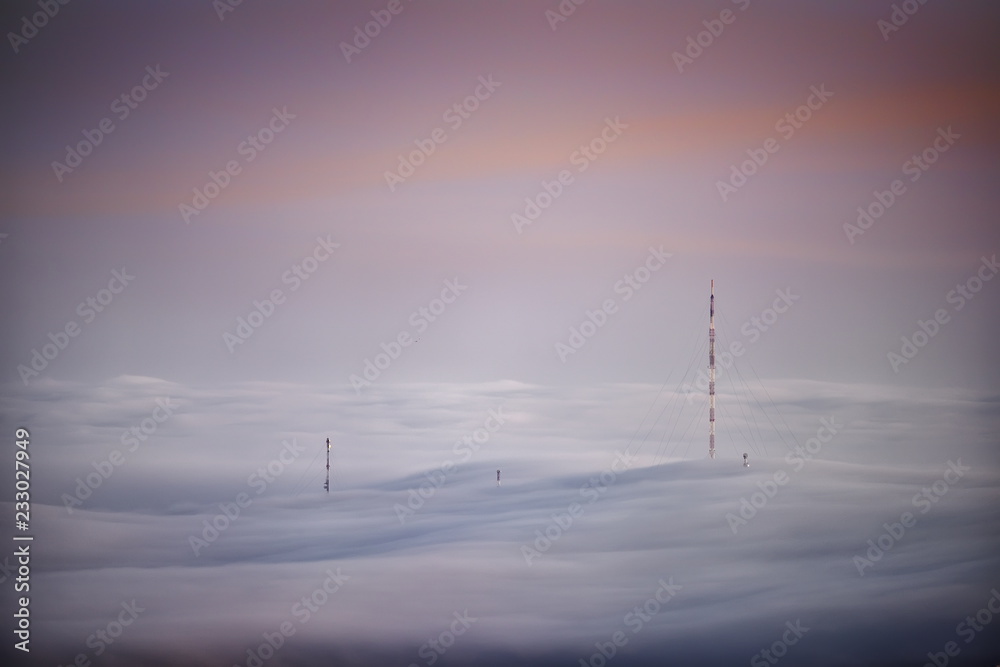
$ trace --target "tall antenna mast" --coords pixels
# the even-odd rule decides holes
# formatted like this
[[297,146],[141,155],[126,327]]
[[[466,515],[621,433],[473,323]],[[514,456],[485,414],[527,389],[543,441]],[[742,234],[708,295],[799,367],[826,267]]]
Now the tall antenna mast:
[[326,439],[327,448],[326,471],[326,481],[324,487],[328,494],[329,493],[330,483],[330,449],[331,447],[329,438]]
[[711,459],[715,459],[715,380],[716,376],[715,361],[715,337],[714,314],[714,278],[711,282],[710,313],[709,344],[709,454]]

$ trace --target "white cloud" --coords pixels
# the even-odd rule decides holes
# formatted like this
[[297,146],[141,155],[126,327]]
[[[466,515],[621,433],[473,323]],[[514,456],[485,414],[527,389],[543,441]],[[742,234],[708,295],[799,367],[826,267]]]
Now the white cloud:
[[[996,561],[998,471],[994,455],[975,435],[996,428],[995,399],[959,392],[918,392],[814,383],[778,384],[771,393],[800,442],[813,434],[818,419],[833,408],[845,426],[809,464],[793,470],[776,440],[748,471],[733,448],[721,447],[718,461],[706,461],[700,436],[687,461],[619,470],[593,504],[581,489],[608,469],[656,395],[655,387],[614,385],[563,389],[518,384],[374,386],[366,399],[314,387],[263,383],[200,389],[123,377],[99,387],[52,383],[6,405],[17,420],[47,414],[42,434],[53,440],[87,421],[73,406],[106,402],[101,426],[55,448],[33,433],[38,475],[34,521],[39,538],[33,587],[40,631],[68,651],[82,650],[96,623],[112,620],[116,605],[133,598],[148,609],[108,654],[122,656],[164,649],[163,636],[185,638],[174,650],[202,652],[213,660],[236,661],[259,636],[288,618],[293,603],[317,587],[326,569],[340,567],[351,579],[280,650],[288,659],[327,646],[387,651],[401,664],[416,660],[420,644],[444,631],[456,610],[479,618],[450,655],[502,660],[492,652],[504,648],[573,663],[624,625],[627,612],[650,597],[661,577],[671,577],[684,588],[634,636],[617,660],[660,654],[718,655],[729,661],[744,661],[779,637],[784,622],[799,619],[812,630],[794,649],[801,659],[828,661],[833,646],[845,656],[865,656],[875,636],[911,637],[892,654],[901,660],[936,648],[930,636],[912,635],[915,608],[926,628],[945,634],[987,598]],[[152,398],[165,392],[178,396],[185,407],[106,480],[82,508],[68,515],[58,498],[88,467],[91,452],[115,446],[114,434],[142,414]],[[392,507],[451,454],[454,440],[478,425],[499,401],[510,420],[401,526]],[[917,523],[861,577],[852,560],[906,510],[917,516]],[[246,477],[277,455],[282,439],[294,436],[309,449],[257,495]],[[253,500],[196,558],[188,541],[242,491]],[[972,469],[923,515],[912,497],[940,478],[948,462],[959,457]],[[778,471],[790,478],[734,535],[725,519]],[[529,566],[520,550],[576,502],[583,510]],[[943,409],[971,422],[962,440],[938,441],[934,424]],[[335,442],[332,492],[322,492],[323,444],[329,434]],[[984,635],[965,654],[992,646]],[[726,641],[710,651],[703,644],[714,636]],[[494,469],[504,469],[503,486],[496,488]]]

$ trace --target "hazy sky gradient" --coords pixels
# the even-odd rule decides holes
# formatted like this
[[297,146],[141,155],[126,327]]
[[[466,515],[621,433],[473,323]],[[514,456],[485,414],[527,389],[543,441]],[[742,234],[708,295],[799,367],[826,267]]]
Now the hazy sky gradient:
[[[769,305],[774,289],[789,287],[803,298],[752,352],[765,375],[988,387],[996,355],[989,343],[998,297],[992,283],[904,373],[894,374],[885,357],[996,249],[996,85],[988,4],[927,7],[884,42],[875,22],[891,11],[868,3],[752,4],[743,12],[733,3],[588,3],[551,31],[541,3],[410,4],[348,65],[337,45],[370,17],[364,5],[240,6],[221,21],[205,3],[147,3],[80,10],[68,6],[6,64],[15,95],[7,111],[11,128],[0,166],[8,184],[4,267],[12,322],[3,365],[14,380],[16,368],[122,265],[137,275],[134,285],[45,371],[57,377],[105,378],[127,373],[202,379],[272,377],[341,383],[438,293],[442,279],[459,276],[470,289],[424,339],[385,374],[390,381],[524,379],[546,382],[659,380],[703,303],[709,278],[717,279],[719,303],[734,329]],[[675,257],[582,353],[563,365],[553,346],[643,260],[648,245],[661,245]],[[342,248],[233,356],[221,336],[282,281],[281,275],[313,249],[317,235],[330,235]],[[900,174],[904,162],[930,145],[942,126],[962,137],[870,230],[850,244],[842,227]],[[277,106],[297,117],[189,226],[177,209],[233,158],[245,137],[263,127]],[[517,234],[510,218],[562,169],[572,169],[576,180],[534,224]],[[722,202],[716,184],[771,135],[781,148],[729,201]],[[105,116],[117,125],[81,166],[58,182],[50,165]],[[439,126],[449,137],[410,178],[390,193],[383,174]],[[737,19],[681,74],[671,55],[727,7]],[[629,128],[582,174],[569,164],[572,153],[598,135],[606,118],[620,118]],[[121,122],[109,105],[157,64],[170,75]],[[822,84],[834,95],[787,141],[773,127]],[[479,76],[492,76],[501,86],[455,131],[441,116],[475,90]]]

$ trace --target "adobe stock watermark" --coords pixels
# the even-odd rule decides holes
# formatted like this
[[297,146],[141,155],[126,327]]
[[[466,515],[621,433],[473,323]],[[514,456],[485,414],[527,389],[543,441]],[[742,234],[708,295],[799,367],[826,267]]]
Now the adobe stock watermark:
[[[397,171],[384,171],[384,177],[391,193],[395,192],[397,186],[404,183],[436,151],[438,146],[446,142],[449,136],[446,130],[437,126],[429,134],[428,138],[414,140],[415,150],[410,151],[407,155],[398,154]],[[457,131],[462,125],[502,84],[493,79],[493,74],[478,77],[478,84],[472,93],[448,108],[442,115],[442,119],[449,127],[452,132]]]
[[768,647],[755,654],[750,659],[751,667],[764,667],[777,664],[788,652],[789,647],[796,645],[809,630],[810,628],[803,626],[799,618],[794,622],[786,621],[785,625],[786,629],[780,639],[776,640]]
[[626,633],[626,629],[631,631],[633,636],[638,634],[677,594],[684,586],[674,583],[671,576],[667,580],[659,579],[657,583],[658,587],[648,599],[625,614],[622,621],[623,628],[613,631],[608,640],[595,642],[596,651],[586,659],[580,657],[579,662],[580,667],[603,667],[618,654],[619,650],[628,644],[630,636]]
[[[770,137],[765,140],[760,148],[751,148],[746,150],[749,159],[731,167],[731,172],[728,180],[718,180],[716,186],[722,201],[726,202],[730,196],[746,185],[749,179],[754,175],[767,163],[771,156],[777,153],[783,145],[774,137]],[[773,129],[787,142],[834,96],[833,92],[827,90],[824,83],[818,86],[810,86],[810,93],[806,99],[805,103],[778,119]]]
[[[418,656],[424,660],[425,664],[429,666],[433,665],[456,643],[457,639],[466,633],[478,619],[469,615],[469,611],[466,609],[461,612],[452,612],[453,619],[445,630],[441,631],[436,637],[429,638],[418,650]],[[409,667],[421,667],[416,663],[410,663]]]
[[[917,327],[910,336],[902,336],[899,352],[891,351],[887,353],[888,362],[894,373],[898,374],[900,368],[914,359],[918,354],[940,331],[941,327],[951,321],[951,313],[945,308],[938,308],[928,320],[917,319]],[[951,304],[953,313],[957,313],[982,290],[985,284],[994,278],[1000,269],[994,253],[991,258],[981,257],[981,262],[976,272],[965,281],[958,284],[944,296],[946,303]]]
[[[724,517],[734,535],[738,533],[739,528],[747,525],[790,480],[789,472],[784,469],[779,469],[773,473],[771,480],[757,481],[758,490],[747,497],[741,497],[737,513],[729,512]],[[820,424],[814,436],[809,438],[804,444],[796,444],[795,448],[785,456],[785,463],[791,467],[791,474],[801,471],[809,461],[819,454],[825,444],[829,443],[844,425],[836,423],[835,417],[820,418]]]
[[161,424],[165,423],[174,413],[178,406],[172,403],[170,397],[156,399],[156,404],[149,417],[144,418],[137,424],[122,432],[120,442],[125,451],[113,449],[107,457],[91,464],[94,470],[82,478],[76,477],[76,486],[73,494],[63,493],[61,497],[68,514],[72,515],[74,507],[79,507],[114,474],[115,470],[126,462],[127,455],[136,452],[140,445],[156,433]]
[[[93,657],[100,657],[123,636],[125,629],[132,625],[146,609],[137,605],[137,600],[133,599],[129,602],[120,603],[121,610],[115,618],[89,635],[85,643],[88,648],[93,650]],[[92,663],[87,651],[80,651],[67,667],[86,667]]]
[[549,9],[545,11],[544,15],[552,31],[556,30],[559,24],[564,22],[575,13],[577,7],[584,4],[587,0],[560,0],[555,9]]
[[50,19],[54,18],[59,12],[62,6],[69,4],[70,0],[38,0],[37,5],[41,11],[34,12],[30,17],[26,15],[22,17],[19,32],[8,32],[7,37],[15,54],[19,53],[20,48],[38,35],[39,31],[47,25]]
[[279,623],[275,630],[261,633],[262,642],[247,649],[245,662],[235,664],[234,667],[262,667],[265,662],[273,657],[297,631],[296,622],[301,626],[306,624],[320,611],[351,577],[342,573],[339,565],[335,571],[329,568],[325,570],[325,579],[309,593],[293,604],[289,611],[288,618]]
[[190,224],[193,218],[201,214],[231,183],[233,178],[241,173],[244,165],[253,161],[273,142],[277,135],[284,131],[297,116],[288,112],[286,107],[278,108],[274,106],[270,120],[254,134],[249,135],[237,145],[236,154],[242,158],[243,165],[238,159],[231,159],[218,171],[209,170],[208,174],[209,180],[202,186],[191,189],[193,194],[190,204],[183,202],[178,205],[179,213],[186,224]]
[[242,5],[244,0],[212,0],[212,6],[221,22],[225,21],[225,15],[228,13],[234,12],[238,6]]
[[424,474],[428,481],[423,483],[416,488],[410,488],[407,493],[408,497],[406,504],[395,503],[393,508],[400,523],[405,524],[407,518],[413,515],[423,507],[427,500],[434,496],[440,488],[444,486],[448,478],[460,465],[469,461],[506,422],[502,410],[504,406],[500,405],[489,410],[482,426],[465,435],[454,443],[452,450],[454,457],[445,461],[437,468]]
[[[855,555],[852,560],[860,576],[865,576],[865,570],[871,568],[904,537],[907,531],[916,525],[918,517],[911,512],[907,511],[901,514],[896,522],[883,524],[884,531],[876,537],[867,541],[868,548],[863,555]],[[919,510],[920,514],[926,514],[947,494],[951,487],[960,481],[972,468],[961,464],[960,458],[955,461],[949,461],[941,477],[914,495],[911,501],[912,505]]]
[[[514,212],[510,217],[516,231],[519,235],[539,218],[544,210],[548,209],[564,192],[566,188],[575,182],[574,173],[569,169],[563,169],[558,172],[551,182],[544,179],[540,182],[541,190],[533,197],[526,197],[523,212]],[[569,164],[576,169],[576,173],[582,173],[622,135],[629,125],[620,121],[616,115],[614,119],[606,117],[604,126],[598,135],[572,152],[569,157]]]
[[615,450],[615,458],[609,468],[597,476],[590,479],[580,487],[579,494],[586,502],[571,502],[564,511],[551,514],[550,521],[544,530],[536,528],[534,541],[521,545],[520,551],[528,566],[533,565],[532,561],[548,551],[573,525],[584,513],[587,507],[604,497],[608,490],[618,480],[618,474],[628,470],[636,456]]
[[[992,623],[995,615],[1000,614],[1000,592],[995,588],[991,588],[989,597],[983,607],[974,614],[968,616],[956,626],[955,633],[967,646]],[[958,657],[962,648],[957,641],[952,640],[945,643],[940,652],[927,652],[928,661],[922,667],[947,667],[950,663],[952,658]]]
[[[379,345],[383,351],[374,355],[374,360],[365,357],[361,375],[355,374],[350,375],[348,380],[358,396],[363,388],[370,387],[392,363],[400,357],[403,351],[416,341],[408,329],[403,329],[388,343],[383,342]],[[439,297],[432,299],[427,306],[421,306],[409,316],[408,321],[419,336],[448,309],[469,286],[460,283],[458,276],[452,280],[445,280]]]
[[[231,355],[235,352],[237,347],[247,342],[260,327],[275,314],[277,307],[284,304],[287,296],[281,288],[273,288],[263,300],[253,300],[251,311],[245,316],[237,317],[234,331],[223,331],[222,338]],[[282,273],[280,279],[282,284],[289,286],[289,293],[294,293],[324,264],[341,245],[331,240],[331,234],[325,237],[317,237],[313,250]]]
[[27,364],[19,364],[17,370],[25,386],[29,385],[29,380],[39,376],[69,345],[71,340],[82,333],[82,326],[92,323],[127,287],[135,277],[127,272],[126,266],[111,271],[111,277],[106,287],[97,291],[95,295],[86,297],[77,307],[75,313],[82,319],[82,324],[75,319],[68,320],[64,326],[55,333],[48,332],[49,342],[42,345],[40,351],[36,348],[31,349],[30,358]]
[[376,38],[392,21],[394,16],[401,14],[405,8],[401,0],[389,0],[385,8],[370,11],[373,20],[367,22],[362,25],[355,26],[351,42],[341,41],[339,46],[348,64],[365,49],[371,44],[372,39]]
[[[685,67],[693,64],[723,33],[726,26],[734,23],[739,15],[727,7],[721,11],[717,18],[703,20],[702,24],[705,29],[687,37],[686,46],[683,53],[675,50],[672,57],[679,73],[683,73]],[[751,0],[732,0],[733,4],[737,5],[740,11],[744,11],[751,5]]]
[[283,441],[279,454],[265,465],[258,468],[247,477],[246,485],[255,493],[239,492],[232,502],[219,503],[220,512],[209,519],[203,519],[200,535],[193,533],[189,535],[188,542],[195,556],[200,556],[201,552],[218,539],[241,515],[242,511],[250,507],[255,497],[258,497],[283,474],[287,466],[294,462],[305,451],[305,447],[297,444],[293,437],[290,441]]
[[[83,129],[81,133],[83,138],[74,145],[66,145],[64,162],[55,161],[51,163],[57,181],[61,183],[66,175],[82,165],[84,159],[93,153],[97,146],[102,144],[106,136],[110,135],[116,128],[114,120],[110,117],[103,117],[93,129]],[[110,106],[110,111],[115,114],[119,122],[125,121],[138,106],[147,99],[148,94],[154,90],[169,76],[169,72],[162,72],[158,63],[155,67],[151,66],[145,68],[146,73],[138,84],[114,99]]]
[[883,40],[887,42],[892,34],[900,30],[919,10],[929,0],[905,0],[898,4],[892,4],[888,20],[881,18],[875,23],[882,36]]
[[[555,353],[564,364],[568,357],[583,348],[586,344],[607,322],[610,316],[618,312],[619,305],[614,297],[603,300],[599,309],[585,311],[585,317],[579,325],[570,327],[567,342],[559,341],[555,342]],[[664,251],[662,244],[659,248],[649,247],[645,261],[614,284],[612,288],[615,294],[622,294],[622,302],[628,302],[673,255]]]
[[[782,315],[786,313],[802,297],[793,293],[790,287],[775,290],[776,297],[770,307],[764,308],[759,315],[751,317],[741,325],[739,331],[748,340],[747,346],[740,340],[733,340],[728,346],[717,352],[717,370],[719,377],[732,368],[736,360],[745,354],[749,345],[758,341],[762,334],[774,326]],[[709,388],[709,375],[704,369],[700,369],[693,385],[685,382],[681,387],[685,394],[686,402],[690,405],[696,397],[707,393]]]
[[[844,223],[843,228],[848,241],[852,246],[855,242],[855,238],[863,234],[875,224],[907,191],[907,185],[901,177],[892,181],[886,190],[873,190],[873,198],[868,204],[857,207],[857,217],[855,223]],[[937,162],[941,155],[949,150],[961,137],[949,125],[947,129],[940,126],[937,130],[937,135],[928,147],[913,155],[901,167],[902,175],[908,177],[909,183],[915,183]]]

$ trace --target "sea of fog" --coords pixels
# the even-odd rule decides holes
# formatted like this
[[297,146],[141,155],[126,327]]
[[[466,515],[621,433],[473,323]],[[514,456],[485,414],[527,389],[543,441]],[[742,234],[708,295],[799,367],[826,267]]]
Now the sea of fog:
[[[717,459],[708,459],[704,398],[638,384],[560,387],[505,383],[376,385],[362,391],[273,382],[193,388],[154,378],[120,377],[95,386],[44,379],[4,399],[4,433],[29,430],[32,473],[31,656],[38,664],[153,665],[456,665],[933,664],[995,664],[1000,655],[1000,468],[996,451],[1000,399],[960,390],[924,390],[779,380],[768,383],[766,402],[737,408],[739,396],[721,394]],[[4,488],[3,513],[12,517],[13,488]],[[327,438],[331,441],[330,492],[325,491]],[[4,653],[13,652],[10,618],[5,620]],[[2,577],[13,578],[7,554]]]

